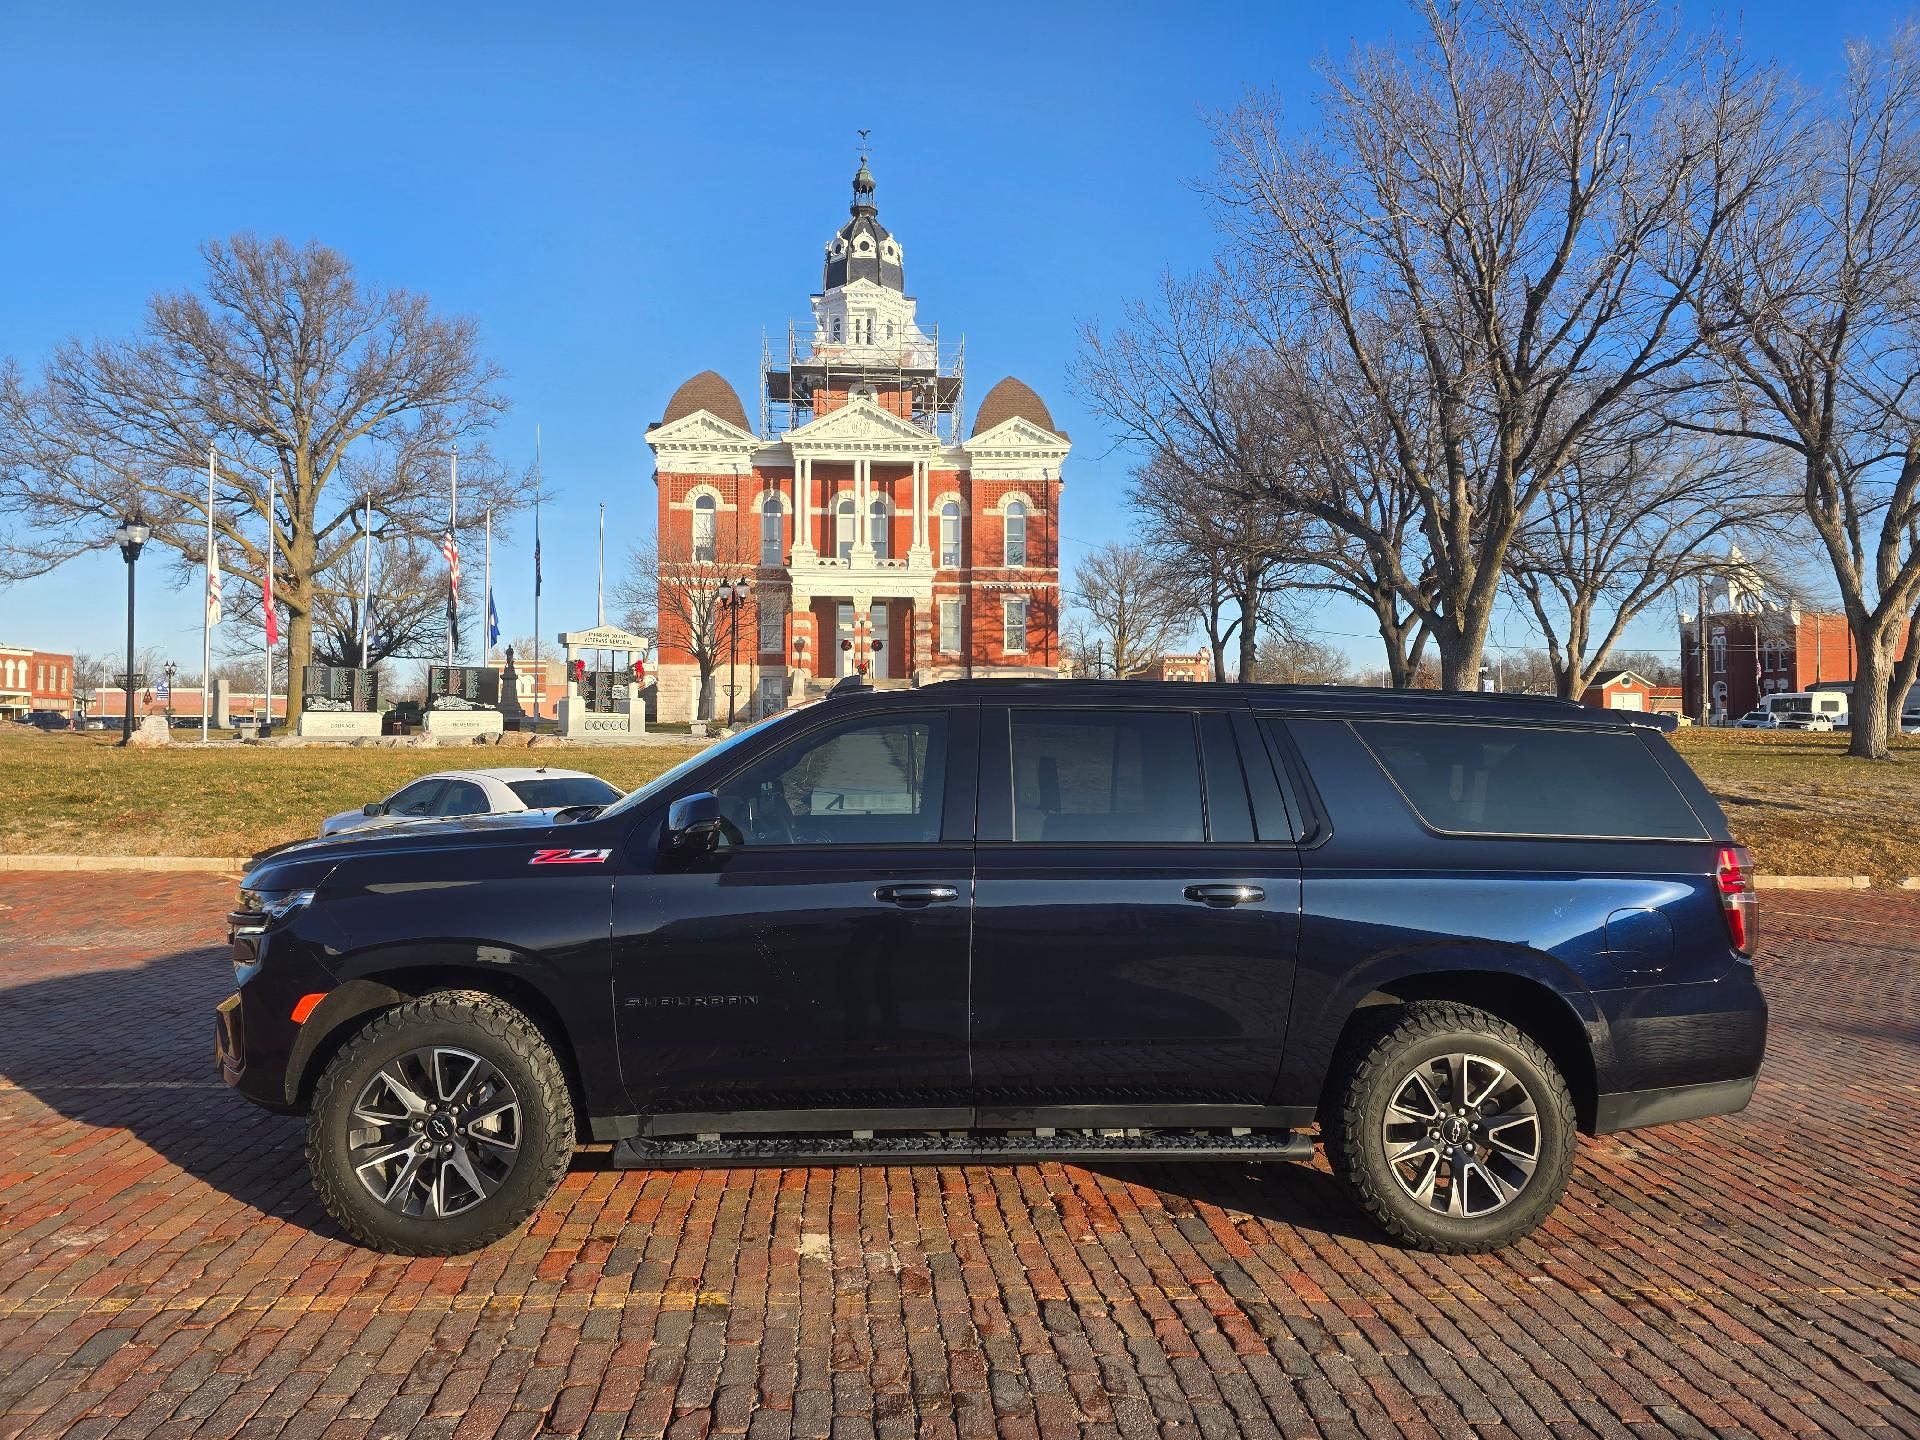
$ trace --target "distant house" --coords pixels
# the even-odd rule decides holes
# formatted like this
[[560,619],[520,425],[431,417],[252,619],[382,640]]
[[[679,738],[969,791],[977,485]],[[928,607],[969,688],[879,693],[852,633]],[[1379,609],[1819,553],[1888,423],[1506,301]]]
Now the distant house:
[[1683,715],[1683,687],[1676,686],[1654,686],[1651,693],[1650,708],[1653,712],[1660,714]]
[[1656,687],[1651,681],[1631,670],[1622,669],[1601,673],[1582,694],[1580,703],[1597,708],[1649,712],[1657,708],[1654,702],[1656,691],[1671,691],[1675,698],[1675,714],[1677,710],[1678,691],[1672,687]]
[[1210,682],[1213,677],[1211,652],[1203,647],[1192,654],[1165,653],[1152,662],[1127,674],[1126,679],[1202,683]]

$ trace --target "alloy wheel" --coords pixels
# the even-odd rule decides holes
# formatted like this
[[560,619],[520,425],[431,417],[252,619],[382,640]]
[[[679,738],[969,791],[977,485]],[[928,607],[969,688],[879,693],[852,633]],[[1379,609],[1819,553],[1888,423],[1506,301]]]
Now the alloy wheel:
[[1413,1200],[1437,1213],[1468,1219],[1488,1216],[1508,1206],[1526,1189],[1540,1161],[1541,1123],[1535,1100],[1510,1067],[1483,1055],[1455,1052],[1423,1061],[1403,1078],[1389,1099],[1381,1129],[1385,1156],[1398,1184]]
[[441,1220],[471,1208],[497,1191],[513,1170],[521,1142],[521,1106],[511,1084],[494,1064],[468,1050],[443,1045],[413,1049],[383,1064],[361,1089],[350,1114],[348,1140],[349,1164],[362,1185],[385,1208],[410,1217]]

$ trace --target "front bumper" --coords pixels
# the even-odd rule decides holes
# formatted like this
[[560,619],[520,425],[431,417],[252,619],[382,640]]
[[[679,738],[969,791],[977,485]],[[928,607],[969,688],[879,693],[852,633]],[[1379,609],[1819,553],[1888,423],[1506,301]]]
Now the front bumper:
[[319,960],[315,947],[300,936],[297,926],[280,926],[262,932],[235,934],[231,941],[236,973],[248,973],[238,990],[217,1007],[215,1015],[215,1061],[224,1082],[261,1107],[283,1113],[297,1110],[299,1076],[295,1070],[303,1024],[292,1017],[303,996],[333,992],[338,982]]

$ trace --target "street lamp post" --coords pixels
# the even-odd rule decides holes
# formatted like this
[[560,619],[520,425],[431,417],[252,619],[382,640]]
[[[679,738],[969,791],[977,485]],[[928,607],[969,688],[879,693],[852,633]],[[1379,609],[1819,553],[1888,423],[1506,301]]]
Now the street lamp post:
[[737,637],[739,614],[749,594],[749,582],[744,578],[735,581],[722,583],[717,592],[716,599],[728,617],[729,637],[729,707],[727,724],[730,729],[734,726],[736,710],[736,675]]
[[162,670],[166,680],[166,716],[169,728],[171,730],[173,719],[173,703],[174,683],[178,668],[176,662],[168,661],[163,665]]
[[141,552],[151,533],[151,529],[136,512],[134,518],[122,522],[112,537],[119,546],[127,567],[127,653],[125,681],[125,712],[121,745],[129,745],[133,729],[135,629],[135,566]]

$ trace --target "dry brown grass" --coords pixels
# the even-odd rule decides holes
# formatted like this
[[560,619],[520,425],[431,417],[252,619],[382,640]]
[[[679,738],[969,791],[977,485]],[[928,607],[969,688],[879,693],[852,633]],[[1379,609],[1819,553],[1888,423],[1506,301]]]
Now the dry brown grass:
[[1759,869],[1776,874],[1862,874],[1883,885],[1920,873],[1920,737],[1898,740],[1888,761],[1865,761],[1847,756],[1847,734],[1688,728],[1673,736],[1676,746],[1724,807],[1736,836],[1753,849]]
[[[692,743],[633,748],[557,747],[528,751],[473,747],[415,749],[200,747],[191,741],[152,751],[119,751],[112,735],[44,736],[17,726],[0,731],[0,788],[10,801],[0,816],[0,853],[156,854],[238,856],[316,832],[321,817],[386,795],[410,779],[437,770],[537,763],[597,773],[623,789],[639,785],[691,753]],[[1900,741],[1890,762],[1867,762],[1846,757],[1846,735],[1687,729],[1674,742],[1727,810],[1735,834],[1754,849],[1759,867],[1772,873],[1866,874],[1882,885],[1920,872],[1920,740]]]
[[273,845],[315,834],[323,817],[383,797],[410,780],[435,771],[540,764],[597,774],[623,789],[635,787],[692,754],[692,742],[636,747],[545,747],[529,750],[486,747],[401,748],[202,746],[195,739],[152,750],[120,750],[112,734],[45,735],[8,725],[0,735],[0,791],[10,798],[0,817],[0,853],[244,856]]

